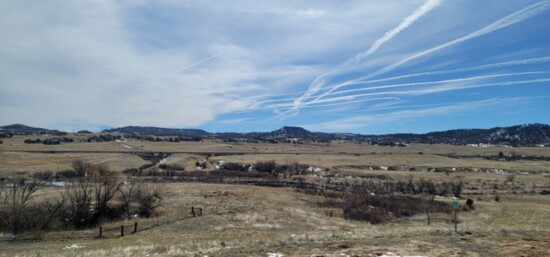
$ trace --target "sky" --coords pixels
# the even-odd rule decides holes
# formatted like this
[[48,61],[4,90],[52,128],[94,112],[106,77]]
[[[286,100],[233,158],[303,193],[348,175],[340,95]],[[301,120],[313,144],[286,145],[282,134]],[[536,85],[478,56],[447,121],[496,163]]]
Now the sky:
[[88,129],[93,131],[130,125],[178,128],[201,128],[211,132],[230,132],[270,131],[285,126],[300,126],[312,131],[372,134],[401,133],[420,133],[460,128],[485,128],[532,123],[550,123],[550,0],[445,0],[255,1],[97,0],[63,1],[0,0],[0,125],[19,124],[69,131]]

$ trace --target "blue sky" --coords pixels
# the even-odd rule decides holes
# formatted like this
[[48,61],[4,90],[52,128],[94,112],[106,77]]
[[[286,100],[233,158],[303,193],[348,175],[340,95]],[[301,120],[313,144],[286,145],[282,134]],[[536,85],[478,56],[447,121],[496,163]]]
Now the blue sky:
[[309,1],[177,1],[173,0],[109,1],[21,1],[0,2],[0,125],[19,123],[68,131],[83,129],[99,130],[103,128],[133,125],[184,128],[201,128],[213,132],[231,131],[240,132],[273,130],[285,125],[301,126],[313,131],[377,134],[404,132],[425,132],[458,128],[484,128],[531,123],[550,123],[550,0],[486,1],[465,0]]

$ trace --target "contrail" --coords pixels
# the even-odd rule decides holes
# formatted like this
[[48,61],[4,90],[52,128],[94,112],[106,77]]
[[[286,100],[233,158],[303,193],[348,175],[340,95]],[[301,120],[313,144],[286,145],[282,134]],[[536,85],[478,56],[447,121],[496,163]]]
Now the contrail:
[[172,71],[166,74],[167,75],[171,75],[180,72],[185,71],[194,67],[210,60],[217,57],[227,53],[231,51],[231,49],[229,49],[224,51],[223,51],[208,57],[201,60],[185,67]]
[[380,38],[375,41],[368,50],[353,57],[328,73],[317,77],[310,85],[307,91],[300,97],[294,100],[294,109],[298,110],[302,103],[303,99],[311,96],[319,91],[324,84],[324,78],[332,74],[337,73],[346,66],[359,62],[373,53],[385,43],[393,38],[402,31],[412,25],[415,21],[429,12],[441,4],[442,0],[429,0],[402,21],[398,26],[387,32]]
[[517,81],[500,82],[468,86],[460,85],[437,86],[421,90],[411,91],[388,91],[369,93],[358,94],[338,97],[327,98],[314,101],[303,104],[307,105],[319,103],[341,101],[346,101],[356,99],[362,97],[378,96],[389,95],[421,95],[434,93],[438,93],[455,90],[460,90],[467,89],[488,87],[509,86],[520,85],[524,84],[550,82],[550,78],[540,78],[542,79],[537,79]]
[[[392,70],[408,62],[437,51],[454,45],[466,41],[492,32],[509,26],[515,24],[540,13],[546,10],[550,4],[548,0],[547,0],[529,6],[504,17],[490,24],[485,27],[460,38],[448,42],[429,49],[413,55],[395,63],[385,67],[364,77],[364,79],[369,79],[377,76]],[[316,98],[316,100],[320,99],[341,87],[334,87]]]
[[[379,86],[345,90],[331,93],[324,96],[329,96],[348,93],[384,89],[430,85],[453,83],[482,79],[526,75],[545,74],[550,72],[542,71],[534,71],[532,72],[523,72],[499,74],[485,75],[462,78],[443,80],[423,82],[406,83],[385,85]],[[293,104],[285,103],[276,103],[281,102],[292,101],[292,98],[282,98],[278,99],[268,100],[257,102],[260,106],[264,105],[269,108],[276,108],[291,107]],[[380,92],[372,94],[362,94],[352,95],[353,97],[348,97],[344,96],[337,98],[327,98],[332,101],[345,100],[350,100],[357,97],[366,96],[390,94],[400,94],[396,91],[392,91],[388,92]],[[319,103],[326,102],[321,99],[316,99],[305,103],[300,107],[305,107]],[[353,81],[354,85],[366,83],[370,83],[373,81]],[[514,82],[505,82],[490,84],[487,85],[506,85],[509,83],[518,83],[513,81]],[[540,82],[537,80],[528,80],[524,83],[533,82]],[[312,95],[307,98],[314,98]],[[409,93],[413,91],[408,91],[405,93]],[[511,63],[510,61],[505,63]],[[495,63],[490,65],[496,65]],[[468,88],[467,86],[462,88]]]
[[[327,94],[325,96],[348,93],[353,92],[373,90],[392,88],[405,87],[417,86],[428,85],[449,83],[453,83],[473,80],[491,78],[505,77],[509,76],[528,75],[550,73],[545,71],[536,71],[534,72],[526,72],[510,73],[502,74],[486,75],[454,79],[444,80],[423,82],[419,82],[398,84],[378,86],[339,91]],[[371,81],[356,81],[349,85],[357,85],[367,83]]]
[[368,77],[375,77],[379,75],[387,72],[410,61],[426,55],[448,47],[492,32],[504,28],[522,21],[526,19],[536,15],[547,9],[550,4],[549,1],[543,1],[524,8],[494,22],[483,28],[465,36],[440,45],[430,49],[424,51],[402,60],[398,62],[388,66],[380,70],[370,74]]
[[[396,84],[385,85],[379,86],[346,90],[334,92],[326,95],[327,96],[363,91],[395,88],[442,84],[468,81],[482,79],[503,77],[542,74],[550,73],[545,71],[535,71],[531,72],[524,72],[510,73],[486,75],[477,76],[453,79],[433,81]],[[549,56],[544,58],[536,58],[513,61],[491,64],[462,69],[453,70],[453,71],[478,69],[488,67],[498,67],[508,65],[523,63],[528,63],[541,62],[545,60],[550,60]],[[260,106],[265,106],[265,109],[279,108],[292,107],[292,103],[283,103],[285,102],[294,100],[294,98],[278,98],[280,99],[275,99],[260,101],[256,102]],[[361,81],[357,80],[349,83],[349,85],[367,84],[387,80],[383,79],[381,80]],[[319,103],[324,102],[320,99],[304,103],[301,107],[307,107]],[[399,92],[379,92],[374,95],[382,95],[388,93],[396,94]],[[411,76],[421,76],[417,74],[424,74],[426,73],[410,74],[398,77]],[[451,71],[437,71],[437,73],[446,73]],[[310,99],[315,97],[311,96],[305,99]],[[397,77],[393,77],[388,79],[397,79]],[[527,82],[539,82],[530,80]],[[498,85],[503,83],[494,83]],[[366,95],[357,95],[361,97]],[[349,103],[356,102],[354,101],[350,101]]]
[[[397,97],[382,97],[378,98],[370,98],[358,100],[348,99],[344,102],[337,102],[339,99],[335,99],[327,102],[336,102],[338,103],[326,104],[307,103],[307,104],[302,107],[305,108],[312,108],[327,107],[341,105],[356,103],[373,101],[388,100],[399,100],[399,98]],[[288,108],[292,108],[292,104],[291,103],[287,103],[285,104],[279,104],[270,106],[269,107],[264,109],[278,108],[282,108],[284,109]]]
[[436,75],[456,73],[462,72],[475,71],[487,69],[497,68],[516,65],[522,65],[535,63],[550,62],[550,55],[545,57],[534,58],[511,61],[495,63],[465,68],[437,71],[433,71],[417,73],[397,76],[380,79],[372,80],[366,80],[367,76],[362,77],[337,84],[330,87],[331,89],[337,87],[341,88],[349,85],[362,84],[369,84],[381,82],[384,82],[401,79],[414,77]]
[[381,38],[377,39],[369,49],[365,52],[359,54],[347,61],[344,65],[358,62],[367,57],[373,53],[378,49],[385,43],[393,38],[399,33],[413,24],[415,21],[441,4],[442,0],[427,0],[422,6],[415,10],[412,14],[407,17],[396,27],[391,30],[386,32]]

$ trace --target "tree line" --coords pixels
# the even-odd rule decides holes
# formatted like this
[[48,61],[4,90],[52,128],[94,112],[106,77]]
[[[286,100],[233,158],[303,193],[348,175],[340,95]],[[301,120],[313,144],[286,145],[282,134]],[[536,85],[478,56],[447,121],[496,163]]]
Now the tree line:
[[50,187],[46,181],[34,179],[14,178],[3,178],[0,182],[0,229],[7,230],[15,235],[27,231],[42,231],[54,229],[82,229],[95,226],[105,221],[127,219],[135,217],[155,217],[164,197],[164,193],[159,184],[145,183],[137,180],[129,181],[124,181],[115,173],[109,170],[105,164],[91,164],[78,159],[72,162],[72,171],[75,175],[74,179],[66,181],[64,187],[60,190]]

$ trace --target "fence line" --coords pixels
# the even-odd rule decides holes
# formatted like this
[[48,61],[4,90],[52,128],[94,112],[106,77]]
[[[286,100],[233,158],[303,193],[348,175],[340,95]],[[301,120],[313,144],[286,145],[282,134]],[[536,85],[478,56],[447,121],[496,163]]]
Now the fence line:
[[[123,225],[111,228],[106,229],[101,226],[99,228],[99,233],[98,238],[102,238],[104,236],[104,232],[116,231],[120,231],[120,237],[125,236],[125,228],[133,228],[132,234],[136,233],[142,231],[148,230],[152,228],[171,223],[178,221],[189,219],[203,215],[203,207],[193,207],[192,205],[190,214],[193,216],[185,216],[180,218],[179,215],[174,218],[176,219],[169,219],[169,217],[164,218],[166,219],[162,223],[162,217],[156,218],[156,220],[144,220],[139,223],[143,224],[139,226],[139,231],[138,230],[138,221],[131,225]],[[151,221],[153,222],[151,225]]]

